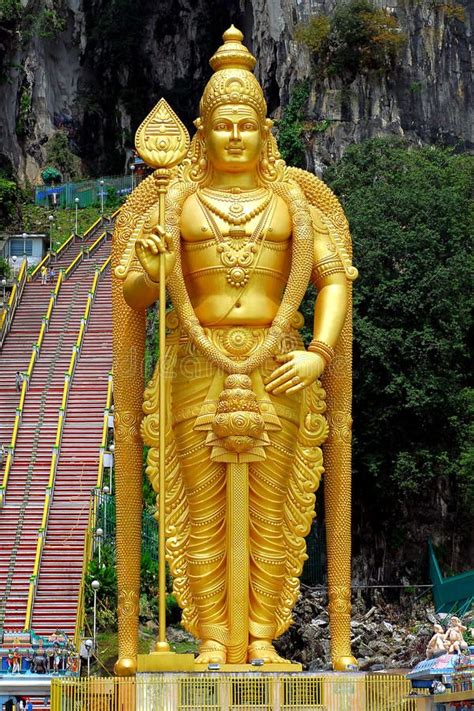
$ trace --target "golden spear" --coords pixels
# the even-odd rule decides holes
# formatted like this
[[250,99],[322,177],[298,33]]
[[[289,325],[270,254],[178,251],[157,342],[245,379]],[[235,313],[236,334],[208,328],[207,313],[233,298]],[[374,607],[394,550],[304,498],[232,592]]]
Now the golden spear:
[[[185,127],[166,101],[162,98],[142,123],[136,132],[135,145],[138,153],[145,162],[156,169],[153,175],[158,184],[159,202],[159,214],[158,225],[165,230],[165,198],[171,175],[171,169],[183,160],[189,147],[189,135]],[[154,652],[169,652],[170,648],[166,638],[166,613],[165,508],[166,504],[165,487],[165,435],[166,431],[165,412],[166,402],[165,375],[166,371],[165,359],[166,330],[165,325],[166,311],[165,260],[161,257],[159,265],[159,501],[159,635]]]

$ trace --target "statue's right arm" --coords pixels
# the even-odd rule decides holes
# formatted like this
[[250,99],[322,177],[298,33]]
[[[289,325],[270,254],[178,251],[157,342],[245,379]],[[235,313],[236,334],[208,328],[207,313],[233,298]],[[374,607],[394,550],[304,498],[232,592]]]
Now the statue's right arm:
[[142,273],[133,271],[128,273],[123,285],[123,293],[126,303],[132,308],[139,311],[144,310],[158,299],[159,291],[159,284],[153,282]]
[[143,310],[157,300],[159,295],[159,285],[160,263],[164,259],[165,278],[169,275],[174,267],[176,260],[176,255],[170,235],[159,225],[155,225],[152,229],[141,235],[135,242],[135,253],[142,268],[140,271],[130,271],[125,280],[123,288],[124,298],[128,305],[136,310]]

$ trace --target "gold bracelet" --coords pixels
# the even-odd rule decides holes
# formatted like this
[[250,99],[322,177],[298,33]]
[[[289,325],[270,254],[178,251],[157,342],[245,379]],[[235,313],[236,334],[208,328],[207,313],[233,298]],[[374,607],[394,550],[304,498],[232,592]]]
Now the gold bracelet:
[[329,364],[335,354],[335,350],[325,342],[315,339],[313,339],[309,345],[307,351],[315,353],[319,355],[325,360],[326,364]]
[[151,288],[155,289],[159,286],[159,282],[156,282],[151,279],[146,271],[143,271],[144,281],[147,286]]

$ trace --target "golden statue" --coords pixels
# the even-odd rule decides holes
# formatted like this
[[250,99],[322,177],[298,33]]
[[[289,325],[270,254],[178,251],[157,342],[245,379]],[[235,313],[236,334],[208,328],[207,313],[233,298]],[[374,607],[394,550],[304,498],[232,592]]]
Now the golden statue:
[[[149,446],[147,476],[166,501],[160,523],[175,594],[182,609],[182,625],[200,640],[198,663],[239,664],[262,658],[266,664],[284,664],[271,643],[291,625],[291,612],[299,594],[299,578],[306,555],[305,539],[314,516],[315,492],[325,469],[330,631],[333,666],[340,671],[356,664],[350,649],[351,282],[355,277],[347,223],[338,200],[322,182],[308,172],[288,167],[279,156],[261,87],[252,72],[256,61],[242,43],[243,35],[233,26],[223,35],[224,43],[209,61],[214,72],[203,93],[194,137],[184,159],[170,171],[187,149],[187,131],[162,99],[137,132],[137,151],[157,169],[131,194],[118,219],[113,245],[114,275],[113,290],[117,511],[117,554],[119,597],[119,675],[136,670],[140,547],[142,441]],[[143,381],[145,309],[160,297],[162,303],[160,363],[145,389]],[[317,288],[313,340],[306,350],[298,330],[304,322],[298,309],[311,279]],[[165,314],[164,281],[174,307]],[[169,649],[162,635],[156,650]],[[160,416],[162,468],[160,475]]]

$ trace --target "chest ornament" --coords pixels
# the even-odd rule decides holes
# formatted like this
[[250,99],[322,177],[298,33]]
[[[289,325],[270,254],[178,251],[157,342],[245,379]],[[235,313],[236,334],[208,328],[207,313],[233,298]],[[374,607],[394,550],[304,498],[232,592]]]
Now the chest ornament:
[[226,280],[232,287],[241,288],[248,283],[258,248],[257,244],[269,222],[270,216],[273,212],[274,201],[271,200],[272,196],[269,191],[269,198],[262,210],[263,214],[252,234],[248,237],[245,230],[239,230],[234,227],[229,230],[229,235],[224,237],[206,204],[200,198],[200,205],[211,229],[216,243],[216,250],[222,264],[225,268]]

